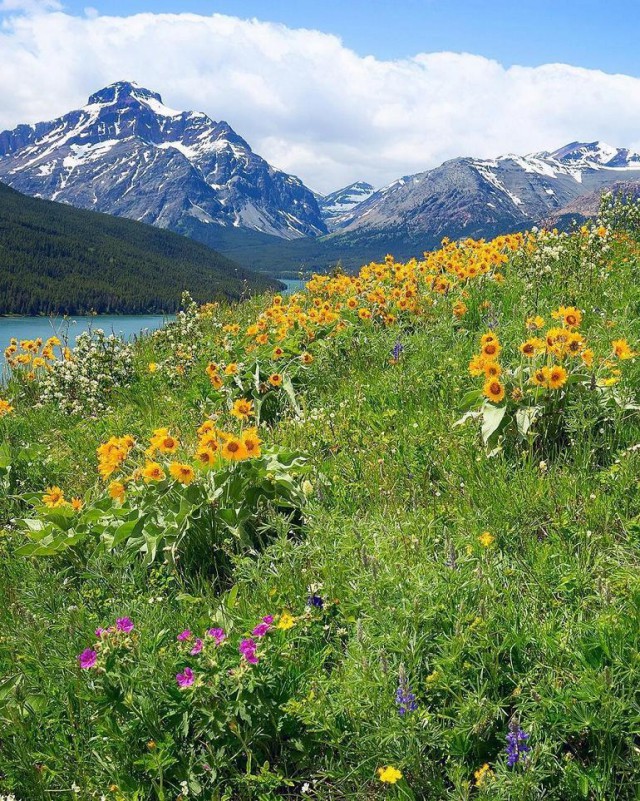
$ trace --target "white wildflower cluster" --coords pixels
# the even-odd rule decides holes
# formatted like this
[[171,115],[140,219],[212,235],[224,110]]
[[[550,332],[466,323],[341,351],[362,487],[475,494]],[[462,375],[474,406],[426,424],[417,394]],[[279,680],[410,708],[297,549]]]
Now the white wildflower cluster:
[[606,192],[602,195],[598,219],[598,224],[602,225],[613,231],[624,231],[634,235],[640,232],[640,199],[630,194]]
[[522,265],[528,286],[532,288],[546,277],[559,277],[568,269],[577,269],[581,274],[606,278],[608,255],[611,249],[611,229],[599,219],[595,224],[583,225],[577,235],[555,230],[540,230],[534,227],[530,233],[532,247],[523,249],[527,254],[526,262]]
[[105,411],[108,407],[109,399],[113,389],[129,386],[134,375],[133,354],[131,346],[115,335],[106,335],[102,328],[84,332],[77,337],[76,344],[65,359],[53,363],[50,370],[42,378],[40,384],[40,404],[55,403],[69,414],[89,413],[94,414]]
[[155,363],[155,371],[161,372],[167,376],[170,381],[178,379],[185,375],[197,359],[199,347],[203,340],[202,321],[212,317],[212,306],[199,307],[186,291],[182,296],[181,304],[182,308],[177,314],[176,319],[152,333],[154,344],[167,353],[166,358]]

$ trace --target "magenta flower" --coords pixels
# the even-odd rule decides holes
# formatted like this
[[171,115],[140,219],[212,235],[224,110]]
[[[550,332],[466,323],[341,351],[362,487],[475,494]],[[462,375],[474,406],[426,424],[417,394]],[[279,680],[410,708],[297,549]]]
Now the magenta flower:
[[223,628],[212,628],[207,631],[207,635],[211,637],[215,640],[215,645],[220,645],[226,638],[226,634]]
[[116,619],[116,626],[117,630],[122,632],[127,633],[131,632],[134,628],[134,624],[132,620],[128,617],[125,617]]
[[256,653],[257,645],[254,640],[250,638],[247,638],[242,640],[239,646],[239,651],[246,661],[252,664],[257,664],[258,660]]
[[194,674],[191,668],[186,667],[182,673],[176,674],[176,680],[179,687],[183,688],[191,686],[194,682]]
[[181,633],[177,635],[177,640],[182,642],[187,640],[191,638],[192,637],[192,633],[189,629],[182,631]]
[[81,669],[89,669],[95,667],[97,660],[97,652],[91,648],[87,648],[80,654],[79,654],[77,658]]
[[267,624],[269,624],[269,625],[273,623],[274,617],[273,615],[267,615],[262,618],[262,621]]
[[203,643],[202,639],[198,638],[196,638],[194,645],[190,652],[191,655],[196,655],[200,653],[202,651],[203,647]]
[[252,635],[259,638],[265,636],[270,629],[271,628],[270,624],[264,622],[257,625],[252,631]]
[[101,627],[98,627],[95,631],[95,637],[100,638],[104,635],[108,634],[107,630]]

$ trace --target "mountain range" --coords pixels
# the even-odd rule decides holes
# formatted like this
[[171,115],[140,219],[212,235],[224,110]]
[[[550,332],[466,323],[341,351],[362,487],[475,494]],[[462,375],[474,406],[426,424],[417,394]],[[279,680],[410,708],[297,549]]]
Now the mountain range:
[[601,143],[573,142],[557,150],[523,155],[508,154],[495,159],[456,158],[430,170],[404,177],[379,190],[361,180],[325,196],[312,192],[301,180],[268,164],[225,121],[215,122],[202,112],[173,110],[165,105],[158,93],[123,80],[92,94],[86,105],[53,121],[27,125],[0,133],[0,180],[25,194],[132,219],[186,235],[222,252],[244,265],[278,274],[303,268],[323,268],[340,259],[348,267],[392,252],[399,257],[417,255],[438,243],[442,237],[487,236],[524,229],[548,219],[570,219],[572,206],[583,196],[594,195],[622,180],[628,185],[640,180],[640,154]]

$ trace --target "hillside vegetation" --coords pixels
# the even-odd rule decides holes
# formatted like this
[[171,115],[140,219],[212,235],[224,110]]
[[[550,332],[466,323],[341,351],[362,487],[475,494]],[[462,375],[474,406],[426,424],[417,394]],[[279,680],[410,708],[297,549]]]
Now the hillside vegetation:
[[27,197],[0,183],[0,314],[16,314],[151,313],[174,312],[179,306],[181,293],[188,289],[199,302],[215,299],[237,299],[248,290],[257,291],[278,287],[278,283],[256,275],[209,248],[168,231],[95,212],[79,210],[63,204]]
[[[5,528],[0,543],[0,792],[21,799],[207,799],[418,799],[498,801],[638,799],[640,654],[638,549],[640,534],[639,312],[640,208],[610,201],[596,224],[570,235],[545,232],[444,244],[421,261],[369,263],[356,275],[314,276],[303,293],[227,306],[189,304],[173,323],[129,349],[98,339],[74,354],[53,341],[15,343],[7,354],[14,372],[0,405],[0,513]],[[111,358],[122,365],[119,377],[95,397],[90,382]]]

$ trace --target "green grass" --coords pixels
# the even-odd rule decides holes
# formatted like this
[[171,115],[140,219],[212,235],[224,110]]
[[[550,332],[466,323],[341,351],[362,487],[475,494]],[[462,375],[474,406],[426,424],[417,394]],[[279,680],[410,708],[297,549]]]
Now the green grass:
[[[96,418],[67,418],[52,408],[29,408],[25,395],[0,425],[13,454],[12,488],[0,503],[5,529],[0,545],[0,794],[12,792],[23,801],[58,798],[175,799],[181,794],[180,777],[190,782],[189,799],[358,798],[548,800],[640,799],[639,470],[640,421],[632,409],[602,423],[589,407],[568,406],[569,440],[559,450],[512,445],[488,459],[474,422],[455,427],[463,394],[478,385],[466,368],[487,325],[480,302],[489,300],[504,346],[518,347],[525,317],[575,302],[586,313],[582,329],[595,344],[625,336],[633,346],[639,335],[638,245],[629,240],[616,246],[612,269],[604,279],[587,281],[583,264],[568,264],[530,286],[516,267],[508,269],[506,283],[473,290],[466,319],[454,325],[445,302],[425,321],[382,329],[365,325],[347,339],[324,340],[312,346],[315,359],[298,394],[304,419],[286,412],[262,434],[266,442],[309,455],[312,490],[301,530],[291,531],[285,517],[273,513],[270,544],[262,551],[235,555],[232,580],[220,586],[204,571],[184,571],[159,564],[150,569],[120,551],[108,556],[88,548],[39,562],[16,556],[22,538],[9,521],[25,512],[19,496],[56,482],[70,494],[92,493],[96,485],[95,447],[114,433],[144,437],[158,425],[189,433],[213,406],[203,393],[202,368],[216,353],[217,327],[206,328],[195,376],[172,384],[144,369],[158,355],[151,339],[138,344],[138,381],[118,394],[112,411]],[[217,619],[236,632],[245,632],[263,615],[287,609],[299,619],[292,630],[275,634],[268,658],[257,669],[257,688],[202,707],[175,691],[175,635],[185,628],[200,630]],[[135,659],[110,690],[77,668],[76,655],[92,642],[94,628],[125,614],[134,619],[139,638]],[[505,738],[513,716],[530,735],[531,755],[524,766],[506,768]],[[404,669],[419,709],[401,718],[394,703],[399,675]],[[219,778],[198,796],[205,763],[218,745],[225,755]],[[247,324],[265,303],[259,298],[225,311],[225,318]],[[625,363],[624,387],[637,397],[640,375],[638,359]],[[398,785],[382,785],[375,771],[390,763],[404,773]],[[311,587],[326,600],[324,612],[304,613]],[[474,787],[474,772],[488,762],[495,776],[482,787]],[[396,340],[405,347],[398,365],[388,361]],[[477,538],[486,530],[496,538],[486,549]]]

